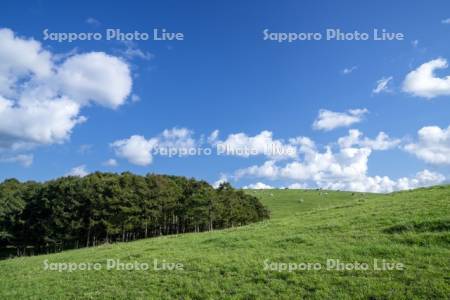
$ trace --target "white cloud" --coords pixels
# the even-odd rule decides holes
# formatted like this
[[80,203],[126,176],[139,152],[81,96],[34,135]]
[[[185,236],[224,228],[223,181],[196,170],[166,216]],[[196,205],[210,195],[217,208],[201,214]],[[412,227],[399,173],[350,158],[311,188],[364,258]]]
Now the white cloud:
[[369,111],[366,109],[353,109],[346,112],[335,112],[324,109],[320,110],[317,118],[312,125],[315,130],[320,130],[329,131],[341,127],[347,127],[353,124],[361,122],[364,116]]
[[257,166],[259,165],[254,165],[250,167],[242,169],[237,170],[235,173],[234,177],[235,179],[239,179],[246,176],[257,177],[272,179],[277,179],[275,178],[279,177],[280,171],[279,167],[277,166],[275,161],[266,161],[263,165]]
[[138,48],[134,48],[128,47],[127,49],[122,52],[125,57],[129,59],[139,58],[145,60],[151,60],[154,56],[154,55],[148,52],[145,52]]
[[445,19],[441,20],[441,23],[444,24],[450,24],[450,18]]
[[358,149],[356,148],[346,148],[337,153],[333,153],[329,147],[323,152],[316,151],[305,154],[303,161],[294,161],[287,163],[283,166],[279,166],[273,161],[267,161],[261,165],[256,165],[236,171],[234,177],[238,179],[247,176],[270,179],[274,180],[278,179],[299,180],[303,181],[308,180],[322,181],[323,180],[349,178],[356,178],[365,174],[367,170],[367,163],[371,150],[367,148]]
[[[411,178],[405,177],[393,180],[387,176],[367,176],[367,166],[370,150],[359,150],[352,148],[337,154],[328,153],[322,154],[318,154],[314,160],[302,162],[292,162],[280,167],[269,163],[270,169],[267,168],[267,162],[261,166],[253,166],[249,168],[236,171],[237,180],[243,176],[254,178],[263,178],[273,180],[298,180],[312,182],[316,187],[320,188],[336,190],[344,190],[364,192],[386,193],[399,190],[411,189],[421,187],[435,185],[443,182],[446,178],[442,174],[436,173],[426,170],[417,173],[415,177]],[[296,184],[288,188],[308,188],[306,184],[298,185]]]
[[[311,138],[301,137],[292,138],[285,142],[273,139],[271,132],[264,131],[254,137],[243,133],[229,135],[225,142],[233,149],[250,146],[256,149],[261,149],[260,145],[264,145],[278,141],[283,146],[293,147],[296,155],[289,157],[284,157],[284,161],[277,157],[266,156],[270,159],[259,165],[255,165],[237,170],[231,174],[222,174],[213,186],[218,187],[221,183],[244,178],[254,178],[272,180],[283,180],[287,182],[296,182],[287,187],[293,188],[320,187],[320,188],[372,192],[388,192],[440,183],[446,178],[442,175],[425,170],[412,177],[405,177],[394,180],[386,176],[368,176],[368,163],[370,155],[375,151],[388,150],[399,146],[402,140],[392,138],[384,132],[380,132],[372,139],[364,136],[359,130],[350,129],[347,136],[339,138],[337,142],[319,149]],[[194,140],[192,130],[184,128],[172,128],[164,131],[153,138],[147,139],[142,136],[133,136],[128,139],[117,141],[111,145],[118,156],[126,159],[133,164],[142,165],[147,165],[151,163],[154,155],[161,154],[154,151],[161,147],[168,146],[178,149],[197,147],[203,143],[203,137],[200,141]],[[221,143],[218,131],[214,131],[207,140],[214,145]],[[249,185],[248,187],[256,188],[256,185]]]
[[123,104],[131,91],[132,82],[128,65],[118,58],[101,52],[91,52],[91,53],[75,55],[67,59],[60,67],[57,73],[61,89],[68,96],[83,105],[87,104],[91,101],[100,105],[111,108],[116,108]]
[[131,79],[128,65],[119,59],[100,52],[74,55],[60,59],[48,51],[43,49],[40,43],[34,40],[17,37],[10,29],[0,29],[0,42],[2,46],[0,50],[0,148],[9,150],[28,149],[37,145],[46,145],[64,142],[69,139],[74,127],[87,119],[80,115],[81,108],[90,102],[112,108],[116,108],[125,102],[131,90]]
[[290,184],[288,187],[288,189],[307,189],[308,187],[308,185],[307,184],[299,183],[292,183],[294,184]]
[[141,166],[146,166],[152,163],[153,157],[151,151],[156,147],[157,143],[157,139],[151,139],[147,140],[142,136],[138,135],[134,135],[130,137],[131,138],[116,141],[111,145],[114,149],[117,156],[127,159],[130,163]]
[[302,153],[309,152],[314,149],[315,149],[316,146],[314,141],[307,137],[301,136],[299,137],[289,139],[289,143],[297,147],[298,147],[298,151]]
[[446,179],[443,175],[438,173],[432,172],[428,170],[419,171],[413,178],[404,177],[394,180],[391,179],[387,176],[373,176],[375,177],[365,176],[354,180],[335,182],[326,182],[321,188],[339,190],[346,190],[362,192],[387,193],[395,191],[412,189],[430,186],[442,183]]
[[254,136],[248,136],[247,134],[243,133],[230,134],[224,141],[218,140],[218,131],[213,132],[208,139],[209,142],[213,144],[216,148],[218,155],[224,155],[246,157],[261,155],[264,155],[273,159],[278,159],[293,158],[297,155],[295,146],[286,143],[282,140],[274,139],[272,132],[265,130]]
[[65,176],[69,176],[84,177],[88,175],[89,173],[86,168],[86,165],[82,165],[75,167],[71,169],[68,173],[65,174]]
[[216,129],[217,130],[215,130],[209,135],[207,139],[208,143],[213,145],[217,144],[218,139],[220,131]]
[[161,148],[171,149],[169,148],[178,149],[182,149],[187,150],[192,149],[196,147],[196,142],[193,136],[193,131],[186,128],[174,128],[172,129],[165,129],[162,133],[158,139],[158,147]]
[[426,169],[422,171],[417,173],[415,177],[411,182],[410,180],[410,185],[409,189],[414,188],[434,185],[439,184],[445,181],[446,179],[444,175],[434,172],[432,172]]
[[380,132],[375,139],[370,139],[366,137],[362,138],[363,137],[363,133],[356,129],[350,129],[347,136],[338,139],[338,143],[341,148],[348,148],[354,146],[358,146],[365,147],[369,148],[373,150],[388,150],[397,147],[402,141],[398,139],[393,139],[389,137],[386,133]]
[[119,164],[118,163],[115,159],[109,159],[103,163],[104,166],[111,167],[115,167]]
[[356,66],[351,66],[353,67],[345,68],[341,71],[342,74],[347,75],[351,73],[356,70],[357,70],[358,67]]
[[446,96],[450,95],[450,76],[446,76],[441,78],[434,75],[435,70],[444,69],[448,68],[447,59],[439,58],[423,64],[416,69],[407,74],[403,83],[403,91],[411,94],[415,96],[423,97],[429,99],[440,96]]
[[384,77],[377,81],[376,86],[373,90],[372,93],[377,94],[383,92],[388,92],[390,91],[389,87],[389,83],[392,81],[393,77],[391,76],[389,77]]
[[52,75],[53,64],[51,55],[52,54],[42,48],[39,42],[31,39],[23,39],[15,36],[11,30],[0,28],[0,43],[3,47],[0,47],[0,95],[7,97],[15,96],[17,91],[14,90],[14,86],[23,78],[31,75],[37,79],[45,79]]
[[404,148],[407,152],[411,153],[428,163],[435,164],[450,164],[450,127],[442,129],[437,126],[429,126],[421,128],[418,132],[418,141],[414,143],[407,144]]
[[[134,136],[128,139],[119,140],[110,144],[115,151],[117,156],[124,158],[134,164],[141,165],[149,165],[155,155],[171,157],[179,157],[199,155],[235,156],[247,158],[253,156],[265,156],[275,161],[286,159],[295,159],[298,155],[297,151],[304,151],[312,141],[307,138],[301,137],[287,141],[279,140],[273,138],[272,132],[268,131],[264,131],[254,136],[249,136],[244,133],[231,134],[223,141],[219,139],[219,132],[217,129],[206,138],[202,135],[199,139],[195,139],[193,131],[186,128],[165,129],[162,133],[150,139],[140,136]],[[214,149],[205,145],[211,145]]]
[[317,181],[327,181],[340,180],[344,178],[357,178],[365,174],[368,168],[367,166],[368,158],[372,151],[368,148],[344,148],[335,153],[334,154],[330,148],[326,148],[325,152],[313,152],[305,155],[303,162],[297,162],[297,161],[289,163],[280,169],[280,175],[283,177],[295,180],[302,180],[311,179]]
[[192,149],[196,149],[197,143],[193,137],[193,132],[186,128],[165,129],[160,135],[147,139],[140,135],[134,135],[127,139],[119,140],[112,143],[111,146],[118,157],[124,158],[134,165],[145,166],[150,165],[153,161],[153,156],[157,154],[164,156],[169,156],[169,155],[182,157],[183,156],[191,155],[189,151]]
[[319,151],[312,140],[304,137],[295,139],[300,146],[300,158],[283,164],[273,160],[266,161],[261,165],[255,165],[235,171],[232,177],[235,181],[244,178],[259,178],[271,180],[284,180],[302,182],[305,186],[310,184],[319,188],[348,190],[366,192],[379,192],[383,193],[437,184],[446,180],[443,175],[426,170],[418,173],[412,178],[405,177],[394,180],[386,176],[368,176],[368,159],[374,150],[386,150],[399,146],[400,140],[392,139],[386,134],[382,132],[374,139],[364,138],[362,133],[357,130],[350,130],[348,136],[340,138],[337,144],[340,148],[335,151],[329,146],[325,147],[324,151]]
[[0,163],[17,163],[25,167],[28,167],[32,165],[33,164],[34,156],[31,154],[19,154],[14,156],[0,157]]
[[254,184],[250,184],[248,185],[243,187],[243,189],[274,189],[274,187],[263,183],[261,182],[259,182]]
[[137,44],[133,41],[122,41],[122,43],[125,47],[125,49],[121,49],[117,50],[120,55],[129,60],[138,59],[140,59],[148,61],[154,58],[156,56],[155,55],[149,52],[140,49]]
[[80,106],[67,98],[49,99],[29,98],[24,94],[20,102],[15,102],[5,99],[0,96],[0,147],[14,149],[32,145],[62,143],[68,139],[75,125],[85,122],[86,118],[79,116]]

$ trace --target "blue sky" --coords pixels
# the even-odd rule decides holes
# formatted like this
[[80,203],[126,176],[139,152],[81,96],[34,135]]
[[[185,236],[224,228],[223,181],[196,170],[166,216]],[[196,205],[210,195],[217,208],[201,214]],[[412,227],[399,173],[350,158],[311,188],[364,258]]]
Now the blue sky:
[[[35,65],[40,62],[23,59],[37,50],[31,46],[21,52],[10,48],[0,53],[0,64],[7,64],[0,71],[8,81],[9,94],[0,88],[0,96],[14,104],[0,115],[6,121],[0,122],[0,180],[13,177],[23,180],[45,180],[69,174],[75,167],[76,174],[97,171],[130,171],[141,174],[151,172],[198,177],[213,183],[222,178],[240,187],[256,184],[260,187],[300,186],[375,191],[388,191],[446,182],[450,176],[450,83],[445,63],[449,59],[450,5],[447,1],[435,1],[432,5],[423,1],[364,1],[204,1],[200,2],[170,1],[150,3],[146,1],[80,1],[68,3],[45,1],[8,1],[0,13],[0,28],[12,31],[14,36],[4,34],[3,39],[39,42],[40,51],[51,55],[50,62],[52,75],[39,75]],[[258,152],[254,155],[200,155],[169,158],[149,153],[155,144],[173,147],[196,146],[216,148],[219,144],[243,147],[259,147],[267,142],[298,150],[296,157],[275,157]],[[24,106],[25,82],[56,90],[50,101],[60,101],[60,96],[65,96],[78,108],[66,119],[36,127],[58,111],[50,109],[12,124]],[[183,41],[90,41],[58,42],[44,39],[43,30],[55,33],[105,32],[106,28],[117,28],[124,32],[152,32],[155,28],[184,34]],[[323,32],[329,29],[339,29],[344,32],[372,32],[377,29],[405,34],[403,41],[340,41],[332,40],[281,42],[264,40],[263,29],[273,32]],[[89,65],[99,65],[98,72],[103,72],[103,66],[104,62],[112,76],[106,82],[99,79],[96,92],[66,81],[81,69],[88,73]],[[114,62],[129,69],[129,76],[116,72]],[[87,120],[63,126],[58,123],[82,117]],[[38,131],[59,133],[44,141]],[[29,63],[27,72],[18,71],[17,62]],[[349,130],[353,130],[353,143],[338,140],[349,135]],[[328,127],[312,126],[321,119],[320,113]],[[140,136],[139,143],[131,144],[131,136]],[[60,79],[63,71],[72,72],[69,78]],[[105,56],[87,56],[93,52],[103,52]],[[125,80],[131,79],[132,86],[127,90]],[[219,135],[214,139],[209,135],[219,129]]]

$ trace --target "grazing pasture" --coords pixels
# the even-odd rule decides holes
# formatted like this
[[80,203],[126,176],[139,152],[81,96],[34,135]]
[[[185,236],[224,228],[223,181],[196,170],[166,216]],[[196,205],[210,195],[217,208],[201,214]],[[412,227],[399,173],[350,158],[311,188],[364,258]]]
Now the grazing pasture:
[[[246,226],[208,232],[173,235],[62,252],[55,254],[17,258],[0,261],[0,299],[61,299],[65,298],[80,299],[302,299],[448,299],[450,294],[450,186],[437,186],[429,188],[383,195],[311,190],[248,190],[249,194],[259,197],[271,212],[271,219]],[[57,271],[45,270],[45,264],[69,263],[100,263],[100,270],[82,271]],[[128,270],[107,269],[107,259],[123,262],[149,264],[149,270]],[[175,263],[182,264],[182,270],[173,270]],[[358,265],[368,266],[367,270],[357,269]],[[331,261],[335,266],[326,266]]]

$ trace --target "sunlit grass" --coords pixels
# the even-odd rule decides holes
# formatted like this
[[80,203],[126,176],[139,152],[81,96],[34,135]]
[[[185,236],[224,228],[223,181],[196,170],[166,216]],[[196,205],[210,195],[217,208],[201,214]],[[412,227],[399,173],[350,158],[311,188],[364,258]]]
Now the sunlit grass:
[[[450,187],[436,187],[386,195],[366,194],[343,192],[280,190],[247,191],[252,194],[259,196],[272,212],[271,220],[242,227],[219,231],[170,236],[84,249],[67,251],[62,253],[0,261],[0,299],[65,299],[219,299],[298,299],[302,298],[331,299],[448,299],[450,292]],[[113,270],[62,272],[43,270],[45,259],[51,262],[98,262],[105,266],[106,259],[118,259],[124,262],[145,262],[152,264],[153,260],[183,263],[184,271],[119,271]],[[264,270],[264,261],[290,263],[325,263],[327,259],[338,259],[344,262],[358,262],[372,264],[375,258],[405,264],[405,271],[344,271],[328,270],[284,272]]]

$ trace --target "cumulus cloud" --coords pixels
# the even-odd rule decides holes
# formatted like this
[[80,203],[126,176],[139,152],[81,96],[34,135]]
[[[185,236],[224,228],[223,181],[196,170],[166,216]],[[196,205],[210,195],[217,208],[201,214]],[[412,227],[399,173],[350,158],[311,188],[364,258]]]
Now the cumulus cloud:
[[244,133],[231,134],[223,141],[218,139],[219,132],[215,131],[209,136],[208,141],[216,147],[218,155],[224,155],[246,157],[262,155],[275,159],[293,158],[297,155],[295,146],[278,139],[274,139],[272,132],[265,130],[254,136],[250,136]]
[[91,53],[75,55],[67,59],[59,68],[57,74],[57,78],[59,81],[61,91],[81,104],[87,104],[91,101],[100,105],[111,108],[116,108],[124,103],[131,91],[132,82],[128,65],[118,58],[101,52],[91,52]]
[[297,152],[307,146],[308,142],[307,138],[298,138],[285,141],[273,138],[272,132],[268,131],[264,131],[254,136],[250,136],[244,133],[231,134],[224,140],[219,140],[219,132],[217,129],[205,139],[202,135],[200,139],[195,139],[193,131],[186,128],[165,129],[160,135],[147,139],[140,135],[135,135],[129,138],[116,141],[111,144],[117,156],[127,159],[131,163],[144,166],[151,164],[155,155],[173,157],[175,156],[179,157],[197,155],[209,155],[214,154],[218,156],[235,156],[247,158],[253,156],[265,156],[276,161],[284,159],[293,159],[297,157]]
[[438,58],[425,63],[420,66],[416,69],[407,74],[403,83],[403,91],[419,97],[423,97],[429,99],[440,96],[446,96],[450,95],[450,76],[438,77],[435,75],[435,71],[441,69],[445,69],[448,67],[447,60],[442,58]]
[[389,83],[392,81],[393,77],[391,76],[389,77],[384,77],[377,81],[376,86],[373,90],[372,93],[374,94],[378,94],[382,92],[388,92],[390,91],[389,87]]
[[329,110],[321,109],[316,119],[313,124],[313,129],[318,130],[329,131],[341,127],[347,127],[354,124],[362,121],[364,116],[364,115],[368,113],[368,109],[353,109],[346,112],[334,112]]
[[114,149],[117,156],[123,158],[127,159],[130,163],[141,166],[146,166],[152,163],[153,157],[151,151],[155,148],[158,143],[156,139],[151,139],[147,140],[142,136],[138,135],[134,135],[130,137],[131,138],[116,141],[111,145]]
[[292,183],[294,184],[290,184],[288,187],[288,189],[307,189],[308,187],[308,185],[301,183]]
[[67,176],[84,177],[88,175],[89,173],[86,168],[86,165],[81,165],[73,168],[67,173],[64,175]]
[[[330,153],[318,154],[316,158],[324,157],[328,160],[322,162],[318,160],[299,162],[292,162],[288,163],[283,166],[278,166],[272,163],[265,163],[261,166],[253,166],[246,169],[241,169],[236,172],[236,178],[247,176],[254,178],[262,178],[274,180],[299,180],[311,182],[318,188],[337,190],[344,190],[364,192],[385,193],[396,191],[434,185],[441,183],[446,179],[444,175],[426,170],[418,172],[414,178],[403,177],[396,180],[393,180],[387,176],[367,176],[367,166],[370,150],[352,150],[348,149],[336,155]],[[289,188],[307,188],[308,185],[304,184],[298,185],[297,184]]]
[[[223,141],[219,138],[219,130],[212,131],[206,142],[215,146],[222,144],[226,145],[239,156],[246,157],[264,154],[264,146],[275,144],[281,147],[290,147],[296,155],[281,157],[266,155],[269,159],[260,165],[255,165],[237,170],[230,175],[223,174],[213,185],[217,187],[224,182],[246,178],[261,178],[271,180],[283,180],[296,182],[290,187],[305,188],[311,186],[326,188],[376,192],[388,192],[400,189],[417,187],[434,182],[440,182],[443,177],[439,174],[428,171],[428,178],[435,178],[427,181],[422,177],[393,180],[386,176],[368,176],[368,163],[370,155],[375,151],[382,151],[392,149],[400,145],[401,140],[389,137],[387,133],[381,132],[374,138],[365,137],[359,130],[351,129],[346,136],[339,138],[337,143],[333,143],[320,150],[312,139],[303,136],[291,138],[286,141],[274,139],[271,132],[264,131],[257,135],[251,136],[243,133],[231,134]],[[132,163],[140,165],[147,165],[152,162],[154,151],[163,146],[168,146],[177,148],[201,146],[203,139],[197,141],[193,137],[193,132],[185,128],[176,128],[165,130],[157,136],[147,140],[141,136],[134,136],[128,139],[118,141],[111,144],[118,156],[125,158]],[[241,153],[236,149],[247,149],[257,149],[253,154]]]
[[5,163],[17,163],[25,167],[28,167],[32,165],[33,164],[34,156],[31,154],[18,154],[18,155],[2,157],[0,157],[0,162]]
[[[398,189],[410,189],[419,187],[423,187],[430,186],[442,183],[446,180],[445,176],[436,172],[432,172],[426,169],[416,174],[415,178],[409,181],[409,188],[405,188],[401,187]],[[401,180],[399,180],[399,183],[401,183]]]
[[37,97],[30,97],[23,95],[21,100],[17,101],[8,100],[0,96],[0,147],[12,150],[32,147],[32,145],[61,143],[67,140],[70,136],[73,128],[87,119],[79,115],[80,110],[80,106],[76,103],[67,98],[54,98],[50,99]]
[[62,143],[69,139],[74,127],[87,119],[80,114],[82,107],[89,104],[96,104],[111,108],[116,108],[125,102],[131,90],[132,83],[128,65],[118,58],[99,52],[94,52],[83,54],[76,54],[58,60],[55,55],[46,50],[35,40],[18,37],[10,29],[0,29],[0,42],[2,46],[0,50],[0,148],[9,150],[28,149],[37,145],[44,145]]
[[157,136],[147,139],[143,136],[139,135],[134,135],[129,138],[116,141],[111,144],[111,146],[114,150],[116,155],[129,161],[130,163],[141,166],[145,166],[150,165],[153,161],[153,156],[156,154],[167,156],[171,155],[176,156],[186,156],[191,154],[190,150],[196,149],[197,142],[193,137],[193,132],[186,128],[175,128],[171,129],[167,129]]
[[[336,143],[332,143],[324,147],[318,147],[314,141],[307,137],[301,136],[289,139],[285,141],[274,139],[271,132],[264,131],[257,135],[251,136],[243,133],[231,134],[222,142],[219,137],[219,130],[214,131],[206,140],[208,144],[217,145],[223,142],[232,149],[239,149],[247,147],[260,150],[255,155],[264,153],[261,146],[278,142],[280,147],[292,147],[294,155],[281,158],[267,155],[268,160],[261,164],[257,164],[237,170],[230,174],[222,174],[213,186],[218,187],[221,183],[246,178],[273,180],[282,180],[292,185],[286,185],[291,188],[301,188],[314,187],[369,192],[388,192],[436,184],[446,180],[443,175],[427,170],[422,171],[411,177],[405,177],[394,180],[386,176],[368,176],[368,164],[370,156],[374,151],[383,151],[399,147],[401,143],[400,139],[391,138],[387,133],[380,132],[373,138],[366,137],[363,133],[355,129],[351,129],[346,136],[339,138]],[[160,155],[158,149],[166,147],[172,147],[176,149],[192,148],[202,146],[203,138],[199,140],[194,139],[192,130],[184,128],[175,128],[165,130],[157,136],[147,139],[142,136],[133,136],[127,139],[117,141],[111,144],[117,156],[127,159],[131,163],[144,166],[151,163],[154,155]],[[236,156],[249,157],[252,155],[242,154]],[[257,188],[256,184],[247,187]]]
[[38,41],[30,39],[23,39],[15,36],[10,29],[0,29],[0,42],[2,46],[0,49],[0,95],[7,97],[16,95],[15,86],[20,79],[31,74],[37,79],[44,79],[51,76],[53,67],[52,57],[51,53],[43,49]]
[[108,159],[107,161],[103,162],[103,165],[109,167],[115,167],[119,164],[118,163],[115,159]]
[[404,148],[407,152],[411,153],[420,159],[428,163],[433,164],[450,164],[450,127],[442,129],[437,126],[428,126],[421,128],[418,132],[418,141],[414,143],[407,144]]
[[320,187],[327,189],[342,190],[346,190],[362,192],[387,193],[395,191],[412,189],[430,186],[442,183],[446,177],[439,173],[428,171],[430,170],[424,170],[419,172],[413,177],[403,177],[396,180],[393,180],[387,176],[366,176],[351,180],[335,182],[324,182]]
[[261,182],[259,182],[254,184],[250,184],[248,185],[243,187],[243,189],[274,189],[274,187],[263,183]]
[[267,161],[261,165],[256,165],[246,168],[238,170],[235,174],[236,178],[240,178],[247,176],[272,179],[272,180],[279,179],[299,180],[330,181],[348,178],[357,178],[366,174],[368,158],[372,151],[367,148],[349,148],[341,149],[336,153],[332,152],[331,148],[327,147],[324,152],[316,151],[312,151],[305,154],[302,161],[294,161],[286,163],[284,166],[280,166],[274,161]]
[[400,141],[396,139],[391,139],[386,133],[380,132],[375,139],[364,138],[362,133],[357,130],[350,130],[348,136],[343,137],[338,140],[338,150],[333,150],[332,146],[326,146],[323,151],[319,150],[313,141],[304,137],[294,139],[298,142],[300,158],[289,161],[283,164],[279,161],[269,160],[260,165],[255,165],[235,171],[232,177],[236,180],[244,178],[256,178],[272,180],[284,180],[298,182],[302,182],[304,186],[311,185],[319,188],[348,190],[366,192],[379,192],[383,193],[437,184],[446,180],[444,175],[427,170],[418,173],[413,177],[405,177],[394,180],[386,176],[368,176],[368,164],[370,155],[375,151],[387,150],[398,146]]
[[279,177],[280,173],[280,168],[277,166],[275,161],[267,161],[262,165],[254,165],[246,168],[240,169],[236,171],[234,177],[235,179],[239,179],[246,176],[265,178],[271,179],[275,179]]
[[[158,147],[168,149],[182,149],[187,150],[195,148],[197,143],[193,136],[193,131],[186,128],[174,128],[172,129],[165,129],[162,133],[158,139]],[[184,155],[182,154],[189,151],[183,151],[180,155]]]
[[354,146],[358,146],[365,147],[369,148],[373,150],[388,150],[397,147],[401,143],[401,139],[396,139],[390,138],[385,132],[381,132],[377,135],[375,139],[371,139],[366,137],[363,138],[363,133],[356,129],[350,129],[347,136],[342,137],[338,139],[338,143],[341,148],[348,148]]

